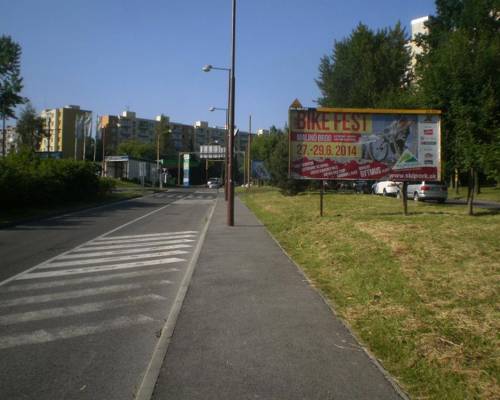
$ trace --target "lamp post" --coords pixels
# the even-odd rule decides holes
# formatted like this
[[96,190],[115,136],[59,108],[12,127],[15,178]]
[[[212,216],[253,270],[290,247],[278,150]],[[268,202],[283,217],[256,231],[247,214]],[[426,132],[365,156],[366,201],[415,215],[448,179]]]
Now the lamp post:
[[[226,67],[218,67],[208,64],[201,69],[205,72],[209,72],[212,70],[219,70],[228,72],[228,96],[227,100],[228,104],[227,109],[228,111],[230,108],[231,84],[231,69]],[[228,153],[226,150],[225,161],[225,186],[224,184],[225,199],[227,202],[228,198]],[[229,137],[229,116],[227,110],[226,115],[226,138],[225,142],[226,144],[226,148],[228,147]]]
[[228,156],[228,196],[227,219],[227,226],[234,226],[234,193],[233,170],[234,131],[235,118],[235,66],[236,36],[236,0],[232,0],[232,50],[230,78],[230,86],[229,127]]
[[[213,106],[209,108],[209,112],[213,112],[217,110],[221,111],[225,111],[226,115],[226,147],[227,149],[227,145],[229,136],[228,113],[228,108],[214,107]],[[228,199],[228,193],[227,189],[228,179],[227,180],[228,174],[227,165],[228,155],[227,150],[226,148],[225,157],[225,174],[224,178],[225,182],[224,188],[225,198],[226,202]]]

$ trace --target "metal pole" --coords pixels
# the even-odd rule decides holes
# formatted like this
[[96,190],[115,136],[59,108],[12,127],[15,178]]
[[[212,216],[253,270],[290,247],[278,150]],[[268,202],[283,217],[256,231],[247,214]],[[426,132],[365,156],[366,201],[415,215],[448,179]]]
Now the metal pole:
[[228,170],[228,163],[229,165],[228,158],[229,155],[228,150],[229,145],[230,119],[229,115],[231,106],[231,69],[228,69],[228,104],[226,114],[226,139],[225,143],[226,147],[225,155],[224,174],[224,178],[225,182],[224,187],[225,201],[228,201],[228,192],[229,182],[228,175],[229,177]]
[[233,165],[234,136],[235,98],[235,72],[236,28],[236,0],[232,0],[232,60],[231,65],[230,106],[230,123],[228,149],[229,150],[228,159],[228,196],[227,219],[227,226],[234,226],[234,198]]
[[320,199],[320,215],[322,218],[323,214],[323,205],[324,187],[324,180],[321,181]]
[[47,158],[50,158],[50,136],[51,138],[50,131],[50,126],[51,120],[49,115],[48,119],[47,136]]
[[249,133],[247,143],[248,149],[247,164],[247,188],[251,187],[250,186],[251,178],[251,148],[252,128],[252,115],[249,115]]
[[97,131],[99,124],[99,117],[97,114],[96,125],[96,129],[94,139],[93,157],[93,161],[95,164],[96,159],[96,155],[97,139]]
[[[102,175],[104,178],[105,174],[105,170],[106,166],[105,161],[105,138],[106,128],[103,128],[101,125],[100,127],[101,131],[102,145]],[[108,125],[109,123],[109,118],[108,120]]]
[[4,113],[2,116],[2,156],[5,157],[6,155],[6,126],[5,128],[6,122],[6,116]]
[[74,160],[77,160],[77,140],[78,122],[78,117],[75,113],[75,125],[74,144]]
[[179,187],[180,185],[180,166],[181,154],[183,153],[179,152],[178,157],[178,166],[177,183]]
[[85,161],[86,155],[86,146],[87,132],[87,128],[86,126],[88,118],[87,117],[84,119],[82,119],[84,123],[83,130],[83,147],[82,156],[82,160]]
[[160,132],[158,129],[157,136],[157,171],[159,182],[159,188],[162,189],[162,175],[160,171],[160,158],[159,160],[160,152]]

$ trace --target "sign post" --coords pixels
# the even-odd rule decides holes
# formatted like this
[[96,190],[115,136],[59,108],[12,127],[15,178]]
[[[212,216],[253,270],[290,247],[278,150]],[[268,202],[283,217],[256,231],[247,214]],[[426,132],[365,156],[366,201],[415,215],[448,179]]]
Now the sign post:
[[184,160],[183,167],[183,186],[185,187],[189,187],[190,182],[189,179],[189,170],[190,158],[190,154],[184,154],[183,157],[183,162]]

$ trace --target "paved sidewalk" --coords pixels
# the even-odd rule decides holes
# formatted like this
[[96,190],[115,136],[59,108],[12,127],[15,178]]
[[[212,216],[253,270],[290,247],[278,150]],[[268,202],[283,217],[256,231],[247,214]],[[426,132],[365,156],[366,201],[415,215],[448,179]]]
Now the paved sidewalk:
[[188,399],[219,400],[262,399],[277,400],[282,399],[389,400],[402,398],[381,371],[359,346],[347,330],[274,241],[252,213],[237,198],[235,202],[236,227],[226,227],[226,209],[224,199],[220,197],[186,297],[152,398],[159,400]]

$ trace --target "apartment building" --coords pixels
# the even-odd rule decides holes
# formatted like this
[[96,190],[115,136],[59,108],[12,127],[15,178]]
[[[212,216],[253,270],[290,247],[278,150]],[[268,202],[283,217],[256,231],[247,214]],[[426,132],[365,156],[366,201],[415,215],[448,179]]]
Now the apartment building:
[[411,38],[407,45],[411,52],[411,67],[413,71],[416,64],[416,60],[418,55],[422,54],[423,50],[422,47],[418,46],[416,42],[416,39],[419,34],[428,34],[428,29],[424,24],[429,20],[429,16],[424,16],[411,21]]
[[77,105],[69,105],[61,108],[47,109],[42,111],[40,115],[43,120],[44,128],[46,134],[40,143],[39,150],[43,152],[59,153],[62,158],[84,159],[84,140],[91,135],[92,117],[92,111],[82,109]]
[[[5,133],[5,154],[7,155],[11,153],[15,153],[18,151],[19,141],[19,136],[15,126],[6,126]],[[0,136],[0,155],[4,154],[3,153],[3,138]],[[0,134],[3,135],[1,128],[0,129]]]

